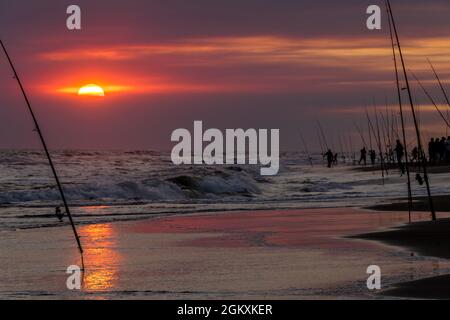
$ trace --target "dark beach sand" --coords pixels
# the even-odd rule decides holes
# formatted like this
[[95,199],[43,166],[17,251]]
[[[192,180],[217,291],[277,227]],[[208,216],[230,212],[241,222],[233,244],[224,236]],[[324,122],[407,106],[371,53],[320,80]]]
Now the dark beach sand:
[[[408,204],[407,199],[403,198],[395,201],[391,203],[375,205],[368,208],[368,209],[384,211],[408,211]],[[432,197],[434,207],[437,212],[450,212],[450,195],[437,195]],[[429,201],[428,197],[413,197],[412,211],[420,211],[429,212]]]
[[[402,226],[395,229],[382,232],[371,233],[357,236],[359,238],[370,240],[380,241],[389,244],[407,248],[412,251],[412,254],[417,254],[425,256],[432,256],[441,258],[450,259],[450,219],[441,219],[436,222],[418,222]],[[394,285],[394,288],[384,291],[383,294],[393,296],[435,299],[450,299],[450,275],[443,275],[441,276],[431,277],[409,282],[401,283]]]
[[[407,215],[401,212],[379,212],[350,208],[326,209],[278,210],[212,213],[153,218],[147,220],[87,225],[78,227],[85,252],[86,269],[82,291],[69,291],[66,287],[66,266],[79,263],[79,256],[69,226],[0,233],[0,298],[7,299],[25,298],[30,299],[346,299],[350,298],[361,299],[384,298],[366,287],[366,268],[373,263],[382,267],[382,288],[388,288],[393,284],[450,272],[450,262],[436,258],[418,258],[402,248],[389,246],[376,242],[345,237],[400,225],[407,221]],[[414,213],[414,220],[429,218],[426,213]]]
[[[443,173],[450,173],[450,165],[448,164],[439,164],[437,165],[428,165],[427,168],[428,173],[434,174]],[[374,166],[369,165],[365,166],[358,166],[352,169],[355,171],[368,172],[381,171],[381,166],[378,164]],[[389,165],[385,165],[385,167],[390,173],[399,172],[399,166],[395,164],[387,164]],[[416,164],[414,164],[410,166],[410,172],[412,173],[421,172],[422,170],[421,166]]]
[[385,290],[382,294],[389,296],[408,298],[421,299],[448,300],[450,299],[450,275],[443,275],[434,277],[426,278],[414,281],[406,282],[395,285],[392,289]]

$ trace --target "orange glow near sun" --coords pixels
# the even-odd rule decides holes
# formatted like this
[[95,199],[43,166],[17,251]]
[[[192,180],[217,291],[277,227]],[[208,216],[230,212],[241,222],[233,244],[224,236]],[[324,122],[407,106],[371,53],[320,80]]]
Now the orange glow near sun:
[[78,90],[78,95],[81,96],[101,96],[101,97],[105,96],[105,92],[104,92],[103,88],[95,84],[89,84],[82,87]]

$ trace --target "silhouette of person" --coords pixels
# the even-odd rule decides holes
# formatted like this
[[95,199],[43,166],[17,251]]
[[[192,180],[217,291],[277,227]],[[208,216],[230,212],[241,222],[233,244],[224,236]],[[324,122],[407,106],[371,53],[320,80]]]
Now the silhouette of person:
[[439,138],[435,138],[434,143],[434,156],[435,162],[439,162],[440,158],[440,140]]
[[369,153],[370,158],[372,166],[376,165],[375,164],[376,158],[376,152],[374,150],[370,150]]
[[61,223],[63,220],[64,214],[62,212],[60,207],[58,205],[55,209],[55,214],[56,216],[59,220]]
[[327,157],[328,168],[331,168],[334,160],[334,155],[332,151],[330,150],[332,149],[328,149],[328,150],[324,155],[323,157]]
[[440,146],[438,147],[439,159],[440,161],[444,161],[445,160],[446,150],[446,138],[444,137],[442,137],[438,145]]
[[360,150],[360,158],[359,163],[360,165],[363,161],[365,166],[367,163],[367,151],[365,147],[362,147],[364,148]]
[[412,151],[412,162],[418,162],[419,160],[419,152],[417,147],[414,147]]
[[397,160],[399,167],[403,175],[405,173],[405,169],[403,163],[402,164],[402,159],[404,155],[404,147],[399,140],[396,141],[396,146],[394,150],[396,152]]
[[450,137],[449,135],[445,143],[446,152],[445,155],[445,159],[448,163],[450,160]]
[[429,161],[432,162],[434,162],[435,158],[435,143],[434,138],[431,138],[431,139],[428,144]]

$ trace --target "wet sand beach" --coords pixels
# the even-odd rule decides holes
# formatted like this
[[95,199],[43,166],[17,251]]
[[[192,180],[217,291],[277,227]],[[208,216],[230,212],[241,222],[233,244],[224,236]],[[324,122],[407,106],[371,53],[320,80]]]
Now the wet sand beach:
[[[369,209],[384,211],[408,211],[408,203],[406,198],[401,199],[393,200],[392,203],[381,204],[370,206]],[[432,195],[433,203],[434,207],[437,212],[450,212],[450,195]],[[423,197],[413,197],[412,211],[422,211],[429,212],[429,201],[428,197],[421,196]]]
[[[447,163],[443,163],[441,164],[427,165],[427,172],[430,174],[435,174],[450,173],[450,165]],[[375,165],[359,166],[351,169],[355,171],[366,172],[372,172],[381,171],[381,165],[377,164]],[[398,164],[389,163],[384,165],[385,171],[386,169],[391,173],[396,173],[400,171]],[[410,173],[418,173],[422,172],[422,168],[420,164],[414,163],[410,165]]]
[[[429,256],[450,259],[450,252],[448,249],[450,246],[450,219],[440,219],[435,222],[428,221],[426,222],[417,222],[399,227],[394,229],[381,232],[377,232],[356,236],[359,238],[373,240],[406,248],[422,256]],[[383,294],[408,297],[435,299],[450,299],[450,274],[433,277],[429,277],[415,281],[401,283],[394,285],[392,289],[386,290]]]
[[[373,240],[407,248],[424,256],[430,256],[450,259],[450,252],[448,249],[450,246],[450,221],[447,219],[438,219],[443,217],[442,212],[450,212],[450,195],[434,195],[432,198],[434,208],[437,212],[438,222],[418,222],[406,225],[399,228],[382,232],[373,233],[357,236],[360,238]],[[397,284],[391,289],[384,291],[385,295],[416,298],[435,299],[450,299],[450,274],[433,277],[429,277],[415,281],[406,282]],[[392,203],[380,204],[369,207],[369,209],[375,210],[396,212],[401,211],[408,212],[408,203],[406,197],[392,201]],[[413,197],[412,210],[429,213],[429,198],[424,196],[419,197]],[[436,173],[448,172],[449,166],[435,166],[430,168],[430,171]]]
[[[403,212],[379,212],[349,208],[334,209],[318,209],[223,212],[154,218],[146,220],[85,225],[79,228],[85,250],[86,270],[84,274],[82,291],[71,291],[66,288],[66,267],[79,263],[79,257],[71,231],[68,226],[27,230],[7,231],[0,233],[1,248],[0,297],[4,299],[20,298],[35,299],[282,299],[354,299],[387,298],[366,288],[367,266],[375,264],[381,267],[383,289],[387,289],[398,283],[416,280],[429,276],[450,273],[450,263],[444,259],[412,255],[404,248],[384,245],[378,242],[346,238],[350,236],[401,225],[408,220]],[[427,213],[414,213],[414,220],[428,220]]]

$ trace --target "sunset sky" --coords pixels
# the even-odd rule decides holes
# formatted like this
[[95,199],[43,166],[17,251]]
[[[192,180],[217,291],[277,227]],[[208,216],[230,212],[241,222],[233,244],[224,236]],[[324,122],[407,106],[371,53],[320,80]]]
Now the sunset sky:
[[[383,1],[347,0],[343,1],[321,0],[225,0],[160,0],[114,0],[78,1],[44,0],[36,1],[0,0],[0,36],[8,47],[37,114],[51,148],[106,149],[171,149],[170,133],[177,128],[192,128],[193,120],[203,120],[205,127],[230,128],[280,128],[281,149],[294,150],[299,147],[299,129],[312,143],[317,143],[316,120],[320,119],[329,136],[353,132],[353,121],[364,123],[364,109],[375,101],[384,106],[386,98],[394,105],[396,95],[389,35],[386,14],[383,9],[383,30],[371,31],[366,28],[366,8],[372,4],[383,5]],[[425,58],[432,59],[450,94],[450,1],[391,0],[408,66],[420,77],[440,103],[444,103]],[[0,148],[24,148],[39,147],[26,107],[4,56],[0,54]],[[414,83],[414,98],[422,105],[420,115],[426,134],[443,135],[441,120]],[[66,27],[66,7],[75,3],[82,8],[82,31],[69,31]],[[105,91],[105,97],[77,96],[79,87],[92,83],[100,85]]]

